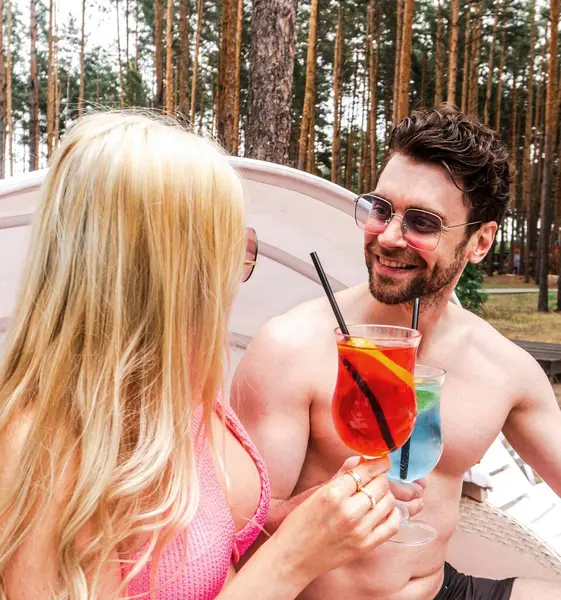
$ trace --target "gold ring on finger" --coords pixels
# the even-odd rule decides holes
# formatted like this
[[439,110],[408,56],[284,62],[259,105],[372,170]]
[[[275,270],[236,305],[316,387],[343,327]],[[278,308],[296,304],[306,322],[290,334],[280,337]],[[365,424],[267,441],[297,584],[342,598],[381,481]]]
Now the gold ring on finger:
[[353,470],[351,469],[344,472],[347,474],[351,476],[354,480],[356,485],[356,493],[362,489],[362,481],[360,475],[359,475]]
[[360,492],[361,492],[366,495],[369,499],[371,504],[371,508],[374,509],[376,502],[373,495],[366,490],[365,488],[361,487],[360,488],[357,493]]

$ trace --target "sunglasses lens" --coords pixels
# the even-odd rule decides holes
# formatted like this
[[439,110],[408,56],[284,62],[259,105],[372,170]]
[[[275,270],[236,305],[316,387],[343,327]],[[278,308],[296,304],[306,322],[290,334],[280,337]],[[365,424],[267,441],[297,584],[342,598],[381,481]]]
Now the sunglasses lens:
[[442,227],[442,223],[439,217],[430,213],[421,210],[413,209],[408,209],[405,213],[403,221],[404,238],[409,245],[417,249],[430,251],[436,248],[440,238]]
[[369,195],[358,197],[355,207],[355,219],[360,227],[373,234],[379,234],[384,231],[392,215],[392,208],[390,203],[383,199]]
[[358,197],[355,203],[355,221],[358,226],[363,229],[365,228],[371,208],[372,204],[372,196],[367,195],[363,195]]
[[242,282],[246,282],[250,278],[255,267],[258,251],[258,244],[257,235],[254,229],[250,227],[247,228],[246,249],[246,254],[244,264],[244,269],[242,278]]

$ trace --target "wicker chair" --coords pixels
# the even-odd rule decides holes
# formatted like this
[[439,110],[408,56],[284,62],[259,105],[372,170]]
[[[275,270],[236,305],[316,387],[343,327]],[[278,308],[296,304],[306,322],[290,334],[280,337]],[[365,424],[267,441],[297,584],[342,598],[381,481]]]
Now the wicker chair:
[[480,502],[464,495],[461,500],[461,514],[457,532],[451,540],[447,559],[459,570],[476,576],[502,578],[514,576],[523,577],[532,577],[561,580],[561,557],[542,540],[537,537],[533,532],[499,509],[484,501]]

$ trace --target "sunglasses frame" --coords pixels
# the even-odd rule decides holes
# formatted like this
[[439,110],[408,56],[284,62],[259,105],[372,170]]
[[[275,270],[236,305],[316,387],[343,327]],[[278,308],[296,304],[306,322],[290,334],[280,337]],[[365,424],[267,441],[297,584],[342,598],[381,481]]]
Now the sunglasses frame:
[[[255,250],[253,253],[254,258],[251,260],[244,260],[244,271],[242,277],[242,284],[248,281],[253,273],[255,269],[256,264],[259,251],[259,245],[258,238],[256,232],[254,228],[248,226],[246,229],[246,257],[248,254],[248,246],[250,241],[255,241]],[[246,271],[245,267],[249,266],[252,268]]]
[[[355,200],[355,208],[354,215],[357,226],[366,231],[366,223],[363,224],[358,217],[359,200],[369,198],[379,200],[390,206],[390,216],[385,222],[385,227],[383,231],[375,235],[379,235],[385,231],[395,216],[401,219],[401,230],[403,238],[410,247],[420,250],[433,251],[437,248],[441,238],[442,232],[461,227],[483,223],[483,221],[470,222],[448,226],[444,225],[442,219],[439,215],[423,209],[411,208],[406,209],[403,215],[396,214],[392,202],[373,193],[359,194]],[[433,248],[419,248],[407,241],[406,234],[408,229],[404,219],[408,211],[414,211],[418,213],[423,213],[435,218],[440,222],[440,230],[435,244]],[[367,200],[372,205],[374,201]]]

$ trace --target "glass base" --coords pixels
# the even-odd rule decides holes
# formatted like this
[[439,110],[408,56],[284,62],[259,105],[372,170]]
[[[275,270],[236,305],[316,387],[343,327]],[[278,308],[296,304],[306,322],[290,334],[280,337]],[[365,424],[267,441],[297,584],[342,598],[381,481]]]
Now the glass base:
[[420,520],[413,520],[402,523],[397,534],[388,541],[391,543],[399,544],[412,547],[425,545],[433,541],[437,536],[437,532],[435,528],[427,522]]

